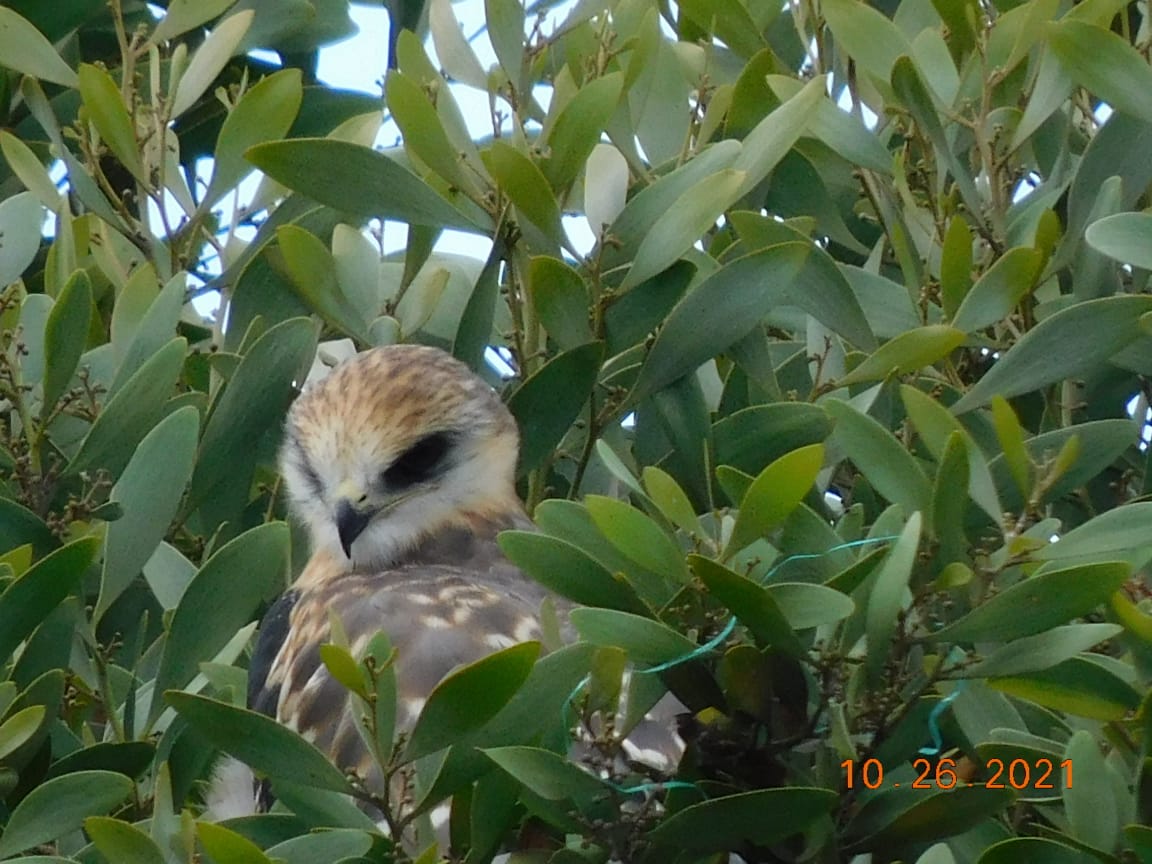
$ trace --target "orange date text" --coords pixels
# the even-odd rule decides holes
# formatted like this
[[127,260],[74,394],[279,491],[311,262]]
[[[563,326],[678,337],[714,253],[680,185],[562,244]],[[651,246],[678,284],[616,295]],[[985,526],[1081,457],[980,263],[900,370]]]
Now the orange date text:
[[[1069,758],[1056,763],[1046,757],[1033,760],[989,758],[986,763],[987,780],[969,781],[966,785],[981,785],[991,789],[1003,789],[1039,791],[1058,789],[1056,783],[1062,781],[1062,788],[1071,788],[1073,780],[1072,762]],[[917,758],[911,763],[918,776],[907,785],[914,789],[937,790],[951,789],[964,782],[957,772],[957,762],[947,757],[935,761],[925,758]],[[845,772],[845,784],[848,789],[864,788],[874,790],[885,785],[884,766],[877,758],[870,758],[860,762],[845,759],[840,766]],[[901,783],[887,782],[890,787],[899,787]]]

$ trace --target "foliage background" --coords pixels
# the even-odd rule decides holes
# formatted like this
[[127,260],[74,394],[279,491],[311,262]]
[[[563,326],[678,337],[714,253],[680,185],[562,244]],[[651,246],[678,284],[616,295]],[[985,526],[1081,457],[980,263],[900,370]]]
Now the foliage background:
[[[503,536],[505,552],[532,576],[589,607],[574,617],[583,641],[543,657],[510,648],[436,693],[411,735],[393,735],[387,663],[359,664],[336,644],[325,660],[366,705],[366,731],[387,771],[412,774],[417,800],[387,809],[405,832],[439,801],[452,800],[454,848],[461,861],[489,861],[529,812],[554,833],[554,849],[517,852],[521,861],[705,861],[735,850],[747,861],[1152,861],[1148,686],[1152,665],[1152,611],[1144,568],[1152,556],[1145,419],[1152,359],[1152,219],[1147,212],[1152,95],[1147,5],[1114,0],[890,1],[582,0],[553,29],[515,0],[485,2],[496,66],[483,69],[461,36],[448,1],[386,4],[395,17],[433,39],[436,62],[410,33],[398,38],[384,93],[404,146],[374,151],[382,104],[316,83],[316,50],[351,28],[344,0],[171,0],[161,20],[136,0],[23,1],[0,5],[0,331],[0,389],[6,410],[0,464],[0,857],[37,861],[384,861],[401,857],[343,793],[368,797],[294,735],[242,710],[248,647],[260,613],[304,561],[299,536],[283,519],[274,459],[282,414],[317,354],[404,340],[450,349],[501,387],[523,430],[522,493],[542,532]],[[622,730],[667,687],[691,709],[689,751],[674,778],[621,764],[607,718]],[[201,819],[203,783],[220,747],[272,779],[281,812],[216,825]],[[448,81],[489,95],[493,134],[469,137]],[[432,251],[446,226],[493,239],[483,263]],[[381,218],[406,225],[406,252],[387,255],[363,226]],[[584,213],[599,239],[588,256],[575,253],[560,219]],[[586,729],[600,779],[564,759],[574,725]],[[482,359],[488,345],[505,348],[515,374],[502,381]],[[228,197],[254,165],[266,174],[250,203]],[[189,301],[218,289],[222,313],[206,321]],[[989,789],[997,759],[1019,771]],[[211,179],[196,182],[195,161],[213,156]],[[62,160],[69,181],[62,192],[47,170]],[[281,66],[251,58],[254,48],[277,51]],[[613,718],[626,679],[631,712]],[[866,760],[884,779],[866,788]]]

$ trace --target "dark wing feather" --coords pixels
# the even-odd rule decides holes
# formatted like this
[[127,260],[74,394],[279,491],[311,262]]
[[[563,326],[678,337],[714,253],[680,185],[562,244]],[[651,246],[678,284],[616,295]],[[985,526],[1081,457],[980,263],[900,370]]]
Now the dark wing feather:
[[280,688],[268,689],[268,677],[273,661],[289,635],[292,611],[299,597],[299,591],[289,589],[269,609],[260,623],[258,639],[249,665],[247,703],[249,708],[265,715],[275,717]]

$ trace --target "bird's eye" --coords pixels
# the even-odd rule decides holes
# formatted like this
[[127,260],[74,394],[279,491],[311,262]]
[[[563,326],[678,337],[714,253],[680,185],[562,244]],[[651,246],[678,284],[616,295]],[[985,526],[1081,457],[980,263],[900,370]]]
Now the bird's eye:
[[404,488],[429,479],[435,472],[448,451],[451,442],[447,433],[434,433],[423,438],[398,457],[383,474],[384,481],[392,489]]

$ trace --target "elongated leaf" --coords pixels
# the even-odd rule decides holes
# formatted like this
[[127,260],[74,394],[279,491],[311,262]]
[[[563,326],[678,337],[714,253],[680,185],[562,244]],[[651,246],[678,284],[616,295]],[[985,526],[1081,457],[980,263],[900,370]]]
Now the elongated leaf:
[[342,772],[331,763],[326,756],[295,733],[269,717],[205,697],[192,694],[169,691],[164,699],[200,733],[216,746],[248,764],[261,775],[275,781],[280,780],[337,792],[350,793],[350,787]]
[[493,340],[493,327],[499,295],[501,266],[506,252],[502,243],[496,241],[491,249],[461,316],[452,347],[452,354],[473,369],[480,369],[484,359],[484,353]]
[[[288,563],[288,532],[286,524],[273,522],[251,529],[225,545],[207,561],[186,589],[174,614],[156,676],[149,722],[154,721],[162,711],[164,690],[185,686],[195,675],[201,662],[212,658],[253,616],[262,602],[266,602],[284,590]],[[220,603],[220,598],[227,596],[227,604]]]
[[40,560],[6,588],[0,596],[0,662],[5,661],[16,648],[71,591],[93,561],[100,547],[99,537],[85,537],[64,546]]
[[49,315],[45,330],[45,366],[41,415],[46,416],[65,392],[77,368],[86,344],[93,308],[91,284],[87,274],[82,270],[78,270],[71,276],[58,297]]
[[463,165],[457,151],[448,136],[434,106],[421,85],[414,79],[394,69],[389,71],[385,84],[386,101],[403,135],[406,150],[452,186],[474,191],[476,185]]
[[1075,304],[1046,318],[1029,331],[1007,352],[994,362],[991,368],[952,408],[958,414],[987,404],[997,393],[1007,399],[1067,378],[1082,375],[1099,366],[1141,334],[1139,317],[1152,310],[1152,298],[1145,296],[1114,296]]
[[573,624],[583,639],[596,645],[619,647],[627,651],[631,659],[640,662],[654,664],[685,658],[693,654],[697,648],[695,643],[660,622],[616,610],[585,608],[572,610],[570,617]]
[[236,0],[172,0],[168,3],[165,15],[157,25],[150,38],[152,42],[159,43],[180,35],[215,18],[231,7]]
[[634,387],[632,399],[637,401],[666,386],[730,347],[753,330],[784,294],[800,271],[809,254],[810,246],[802,243],[784,243],[740,258],[723,267],[698,285],[673,308],[646,357]]
[[610,789],[604,782],[556,754],[542,749],[530,747],[502,747],[483,750],[485,755],[518,781],[546,800],[571,800],[579,806],[584,806],[610,795]]
[[1089,225],[1085,233],[1085,238],[1092,247],[1113,259],[1145,269],[1152,269],[1152,252],[1147,241],[1152,234],[1152,214],[1127,212],[1112,215],[1099,220]]
[[525,642],[492,654],[460,668],[442,680],[432,691],[410,735],[404,754],[406,762],[448,747],[466,733],[479,727],[496,715],[509,701],[526,681],[540,652],[540,643]]
[[963,669],[961,676],[975,678],[998,677],[1039,671],[1050,668],[1117,635],[1123,628],[1114,624],[1075,624],[1055,627],[1045,632],[1015,640],[995,650],[980,662]]
[[186,352],[186,340],[177,337],[169,342],[143,365],[103,407],[67,469],[70,475],[103,467],[114,477],[118,477],[130,459],[135,449],[163,414],[166,401],[170,398],[183,365]]
[[[0,286],[6,286],[21,277],[35,258],[40,248],[43,207],[32,192],[24,192],[12,196],[0,202],[0,230],[4,241],[0,246]],[[0,13],[5,12],[4,7],[0,7]]]
[[564,107],[549,132],[547,142],[551,152],[545,167],[545,172],[554,188],[559,190],[573,182],[592,152],[619,101],[623,85],[623,73],[615,72],[593,80],[580,89]]
[[62,776],[38,785],[23,799],[10,816],[4,833],[0,838],[0,857],[9,857],[20,851],[66,835],[80,828],[87,816],[106,813],[127,799],[133,789],[132,780],[120,774],[102,771],[85,771]]
[[621,290],[628,290],[658,274],[672,265],[704,234],[713,227],[722,214],[737,200],[744,185],[746,176],[743,172],[733,169],[725,169],[702,179],[689,190],[681,202],[658,217],[640,244],[632,264],[621,286]]
[[725,556],[729,557],[755,540],[764,536],[769,530],[782,523],[810,490],[823,463],[824,449],[823,444],[814,444],[796,450],[779,458],[764,469],[755,479],[741,501],[739,512],[725,551]]
[[9,167],[29,191],[34,193],[42,205],[54,211],[58,204],[60,194],[40,158],[24,141],[7,131],[0,131],[0,149]]
[[1152,104],[1148,99],[1148,93],[1152,91],[1152,71],[1147,62],[1127,41],[1112,33],[1108,29],[1081,21],[1066,20],[1056,24],[1049,24],[1048,43],[1062,65],[1075,81],[1088,89],[1118,110],[1147,121],[1152,121]]
[[315,327],[309,319],[296,318],[284,321],[269,329],[251,346],[230,378],[205,427],[189,496],[188,509],[198,505],[222,482],[238,473],[250,463],[249,443],[256,440],[267,430],[280,422],[294,392],[294,387],[313,357],[317,336]]
[[996,690],[1055,710],[1104,721],[1120,720],[1138,707],[1142,694],[1136,691],[1130,683],[1090,659],[1091,655],[1082,655],[1070,659],[1054,667],[1037,672],[988,679],[986,684]]
[[241,41],[253,22],[255,11],[250,9],[241,11],[221,21],[201,44],[189,62],[176,87],[170,110],[170,116],[175,119],[192,107],[217,77],[233,54],[239,49]]
[[560,259],[539,255],[531,260],[528,279],[529,287],[536,312],[548,335],[564,349],[571,349],[594,340],[589,325],[589,302],[588,291],[579,273]]
[[131,824],[122,820],[99,816],[91,816],[84,820],[84,829],[92,840],[94,845],[108,860],[131,861],[135,864],[164,864],[165,859],[160,849],[148,834]]
[[966,642],[975,641],[1005,641],[1041,632],[1088,613],[1106,602],[1126,580],[1130,572],[1128,565],[1115,562],[1101,562],[1044,572],[1026,579],[990,598],[959,620],[926,637],[932,641]]
[[0,761],[14,752],[27,742],[40,728],[46,715],[46,708],[42,705],[33,705],[16,712],[0,725]]
[[787,788],[761,790],[726,796],[689,806],[663,821],[650,835],[653,842],[663,847],[687,849],[699,852],[718,852],[741,849],[746,842],[769,846],[801,830],[833,809],[838,798],[837,793],[830,789],[791,787]]
[[646,611],[644,604],[625,580],[615,578],[612,573],[573,544],[557,538],[534,532],[504,531],[498,537],[500,548],[510,560],[539,582],[559,594],[583,605],[611,608],[642,614]]
[[197,826],[198,837],[206,852],[216,861],[227,861],[236,864],[273,864],[255,843],[238,833],[211,822],[200,822]]
[[878,572],[868,599],[865,625],[868,642],[866,670],[871,681],[878,682],[890,652],[890,643],[896,630],[898,618],[906,603],[908,588],[919,546],[923,518],[919,512],[914,511]]
[[23,74],[68,87],[75,87],[78,82],[77,76],[54,49],[50,41],[26,19],[10,8],[0,6],[0,64]]
[[[216,143],[211,180],[202,200],[202,207],[209,207],[253,169],[244,158],[245,151],[261,143],[282,138],[288,131],[299,110],[303,98],[302,77],[299,69],[284,69],[265,78],[247,90],[225,119]],[[168,14],[161,22],[161,27],[173,15],[171,7]]]
[[987,327],[1009,316],[1019,302],[1033,287],[1043,262],[1043,254],[1036,249],[1015,248],[1004,254],[972,287],[965,295],[954,317],[953,326],[961,331],[970,332]]
[[869,381],[881,380],[892,374],[907,374],[935,363],[948,355],[965,341],[965,334],[957,328],[941,325],[930,325],[902,333],[884,344],[847,375],[836,382],[842,386]]
[[399,220],[410,224],[434,227],[453,227],[468,230],[486,230],[491,227],[484,218],[466,216],[409,170],[387,156],[368,147],[332,139],[303,138],[260,144],[246,151],[246,158],[274,179],[314,200],[361,219],[374,218]]
[[796,657],[803,656],[804,650],[788,621],[771,594],[765,588],[717,563],[701,556],[692,555],[690,560],[693,571],[709,591],[726,606],[755,636],[758,644],[776,647]]
[[597,379],[603,356],[603,343],[591,342],[556,356],[533,374],[508,400],[509,409],[517,420],[522,436],[520,470],[524,473],[538,466],[554,450],[585,406]]
[[825,88],[814,79],[806,84],[799,92],[762,119],[744,138],[741,153],[733,165],[734,170],[743,174],[740,196],[746,194],[764,180],[804,133],[809,119],[825,96]]
[[132,119],[125,104],[120,89],[107,72],[93,64],[81,64],[78,76],[79,87],[84,106],[90,119],[104,142],[125,168],[139,181],[148,182],[140,155],[140,149]]
[[176,513],[193,470],[200,416],[194,407],[186,406],[165,417],[143,440],[108,497],[124,506],[124,515],[108,527],[100,594],[93,615],[97,620],[138,575],[164,538]]
[[687,570],[683,555],[672,539],[657,523],[642,512],[621,500],[604,496],[590,495],[585,500],[585,504],[596,526],[614,546],[642,567],[674,581],[687,582]]
[[847,403],[839,400],[830,399],[821,404],[836,421],[834,439],[861,472],[867,477],[878,492],[894,504],[899,504],[907,514],[917,511],[926,512],[930,506],[931,488],[927,477],[911,455],[896,439],[894,435],[869,416],[861,413]]

